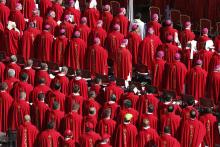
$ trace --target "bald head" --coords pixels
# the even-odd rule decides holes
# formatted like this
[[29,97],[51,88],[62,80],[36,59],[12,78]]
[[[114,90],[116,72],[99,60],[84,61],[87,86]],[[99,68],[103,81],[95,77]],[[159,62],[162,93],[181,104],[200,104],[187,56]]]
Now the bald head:
[[8,86],[6,82],[2,82],[1,84],[0,82],[0,90],[3,91],[7,90],[8,88]]
[[77,112],[79,110],[80,106],[78,103],[74,103],[72,106],[72,111]]
[[25,122],[30,122],[31,120],[31,119],[30,115],[25,115],[24,118]]
[[15,77],[15,70],[13,69],[9,69],[8,72],[8,76],[11,77]]
[[26,98],[26,92],[25,91],[21,91],[20,94],[20,96],[19,96],[21,100],[25,100]]
[[10,58],[11,62],[17,62],[17,58],[16,55],[12,55]]

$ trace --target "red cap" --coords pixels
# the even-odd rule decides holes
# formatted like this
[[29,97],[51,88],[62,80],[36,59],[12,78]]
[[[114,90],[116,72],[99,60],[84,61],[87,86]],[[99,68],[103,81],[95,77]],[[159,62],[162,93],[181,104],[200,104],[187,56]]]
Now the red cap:
[[169,26],[173,23],[172,22],[170,19],[167,19],[165,22],[166,25]]
[[214,71],[216,71],[220,70],[220,65],[216,65],[218,66],[215,66]]
[[137,24],[133,24],[132,26],[132,30],[134,30],[138,29],[139,26]]
[[202,33],[204,34],[208,34],[208,28],[203,28]]
[[65,29],[60,29],[60,33],[63,34],[66,32]]
[[44,27],[45,30],[49,30],[50,29],[50,25],[48,24],[47,23]]
[[66,131],[65,129],[64,136],[64,137],[71,136],[73,136],[73,134],[71,130],[67,129]]
[[98,20],[97,23],[97,27],[102,27],[103,23],[103,21],[102,20]]
[[73,0],[69,0],[69,4],[72,4],[76,2]]
[[87,18],[86,17],[82,17],[81,19],[81,23],[87,23]]
[[119,12],[122,13],[126,12],[126,9],[125,8],[121,8],[120,7]]
[[203,63],[203,61],[199,59],[196,61],[196,65],[202,65]]
[[94,43],[96,44],[100,44],[100,38],[96,37],[95,39],[94,37]]
[[164,52],[162,51],[158,51],[157,53],[157,57],[160,58],[164,57]]
[[157,15],[156,13],[152,15],[152,19],[154,20],[158,20],[159,17],[158,14]]
[[105,5],[103,8],[104,11],[109,11],[110,9],[110,5]]
[[175,60],[180,60],[181,59],[181,55],[178,53],[176,53],[175,56]]
[[185,27],[190,27],[191,26],[191,22],[190,21],[186,21],[185,23]]
[[173,40],[173,36],[172,35],[168,35],[166,39],[167,39],[168,42],[172,42]]
[[127,46],[128,42],[128,39],[123,39],[121,43],[121,46]]
[[75,31],[74,35],[77,39],[78,38],[80,37],[80,32],[79,31]]
[[113,28],[115,28],[113,29],[119,31],[120,29],[120,25],[119,24],[115,24]]

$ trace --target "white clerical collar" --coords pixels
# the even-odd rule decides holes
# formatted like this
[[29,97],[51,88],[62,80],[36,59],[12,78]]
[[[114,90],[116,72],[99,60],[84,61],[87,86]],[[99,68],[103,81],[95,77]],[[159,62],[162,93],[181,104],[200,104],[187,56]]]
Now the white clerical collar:
[[30,69],[32,68],[28,66],[23,69]]
[[149,126],[145,127],[142,128],[146,130],[150,128],[150,126]]
[[112,104],[116,103],[114,102],[116,101],[110,101],[107,103]]
[[107,142],[103,141],[104,142],[100,142],[100,144],[107,144]]
[[79,96],[81,94],[77,93],[73,93],[74,96]]
[[72,138],[66,137],[65,140],[66,141],[70,140]]
[[60,73],[57,75],[61,76],[65,76],[65,74],[64,73]]
[[170,136],[172,134],[168,133],[165,133],[165,134]]
[[81,80],[83,78],[79,76],[78,76],[74,78],[76,79],[74,80]]
[[163,104],[167,105],[171,103],[172,102],[166,102]]
[[191,28],[184,28],[187,30],[191,30]]
[[147,114],[152,114],[154,113],[147,112]]
[[130,124],[130,122],[124,122],[125,125]]

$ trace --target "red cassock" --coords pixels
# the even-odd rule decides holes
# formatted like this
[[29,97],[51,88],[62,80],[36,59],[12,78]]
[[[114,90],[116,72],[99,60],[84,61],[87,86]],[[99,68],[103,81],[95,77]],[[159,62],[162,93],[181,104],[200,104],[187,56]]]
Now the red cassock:
[[111,102],[106,102],[104,105],[102,110],[111,109],[111,119],[114,119],[115,120],[118,114],[120,107],[117,103]]
[[132,104],[132,106],[131,107],[135,109],[137,108],[137,102],[139,98],[139,96],[134,94],[133,92],[129,92],[122,94],[121,99],[120,97],[119,104],[120,104],[122,109],[124,109],[124,105],[123,104],[124,100],[130,100]]
[[70,129],[73,133],[73,139],[77,142],[79,142],[79,137],[81,136],[82,132],[82,119],[83,119],[81,115],[80,115],[76,112],[72,112],[67,114],[66,114],[64,118],[63,119],[62,124],[61,128],[62,126],[62,132],[65,132],[65,130]]
[[139,116],[138,112],[139,111],[137,111],[133,108],[125,108],[127,109],[120,110],[120,112],[118,114],[117,118],[117,122],[121,124],[124,122],[125,115],[128,113],[132,114],[133,116],[131,120],[132,125],[133,124],[137,124],[136,123],[138,119],[138,114]]
[[38,79],[43,78],[45,79],[45,83],[48,87],[49,85],[50,87],[51,79],[47,70],[39,70],[36,72],[35,79],[35,85],[36,85],[40,84],[36,82],[38,82]]
[[14,84],[19,81],[17,78],[11,77],[12,78],[8,78],[3,82],[6,82],[8,86],[8,88],[9,89],[5,90],[11,94]]
[[41,0],[40,3],[40,8],[39,6],[40,12],[40,16],[44,18],[47,14],[48,13],[48,9],[52,6],[52,2],[49,0]]
[[86,49],[86,44],[82,39],[78,38],[75,38],[71,39],[65,53],[65,59],[64,61],[65,65],[73,68],[73,70],[82,69],[86,68],[85,67],[85,63]]
[[173,114],[175,113],[167,113],[169,114],[162,115],[161,119],[160,120],[160,128],[163,133],[164,128],[167,126],[171,127],[170,128],[170,132],[171,130],[170,134],[174,137],[178,139],[179,139],[180,135],[181,137],[180,133],[180,129],[181,117],[178,115]]
[[5,73],[4,75],[5,68],[5,64],[4,63],[0,61],[0,82],[3,82],[4,81],[4,77]]
[[21,70],[20,74],[25,73],[28,75],[28,83],[32,85],[33,87],[34,85],[35,71],[35,70],[30,67],[25,67],[25,68]]
[[100,135],[93,131],[88,131],[90,132],[87,132],[83,134],[82,135],[79,139],[79,146],[82,147],[91,147],[96,145],[99,140],[101,140],[101,139]]
[[86,99],[88,96],[88,88],[87,81],[86,80],[81,78],[82,77],[75,77],[74,79],[70,80],[69,85],[69,93],[72,93],[73,91],[73,89],[74,85],[78,85],[80,88],[80,95],[84,97],[82,98]]
[[186,93],[193,96],[195,99],[196,100],[198,101],[199,99],[200,98],[205,96],[206,80],[207,76],[207,72],[200,67],[198,66],[196,66],[190,70],[187,74],[186,79]]
[[15,10],[16,9],[16,5],[18,1],[16,0],[12,0],[10,1],[6,1],[6,5],[8,6],[10,10]]
[[113,60],[115,59],[115,55],[117,51],[120,46],[121,43],[124,38],[124,34],[123,36],[120,32],[116,31],[111,31],[113,32],[109,33],[106,39],[106,46],[105,44],[107,51],[108,49],[109,57],[109,58]]
[[187,106],[185,109],[184,107],[181,114],[182,120],[183,122],[189,119],[190,119],[190,114],[191,110],[194,110],[196,113],[196,117],[198,120],[198,116],[199,114],[197,110],[198,109],[196,109],[192,106]]
[[175,33],[179,32],[171,26],[165,26],[167,27],[162,27],[160,31],[160,37],[162,42],[165,43],[166,41],[167,36],[171,35],[171,37],[172,35],[174,39],[175,37]]
[[64,12],[64,16],[67,15],[73,15],[74,17],[74,21],[78,26],[80,24],[81,12],[81,11],[76,9],[72,7],[67,7],[69,8],[66,8]]
[[22,11],[16,10],[12,11],[11,12],[11,13],[9,17],[10,20],[16,23],[16,28],[21,32],[25,29],[25,25],[24,16],[21,12]]
[[140,126],[142,124],[144,119],[148,119],[149,121],[150,127],[156,130],[158,130],[158,120],[157,115],[155,115],[151,113],[144,113],[146,114],[141,114],[139,120],[139,121]]
[[24,18],[30,19],[29,18],[32,16],[33,12],[34,8],[35,10],[35,1],[33,0],[22,0],[20,1],[22,5],[23,10],[22,8],[22,12],[24,16]]
[[181,49],[174,45],[170,43],[165,43],[159,47],[158,50],[159,52],[160,50],[164,51],[164,61],[165,59],[168,63],[172,63],[174,61],[174,57],[176,53],[180,51]]
[[157,145],[159,147],[165,147],[163,146],[170,147],[180,147],[180,144],[175,138],[168,134],[163,134],[159,139]]
[[116,95],[116,102],[118,102],[118,101],[121,97],[121,96],[124,92],[124,90],[119,86],[117,86],[115,82],[110,82],[109,84],[105,89],[104,98],[105,96],[106,101],[110,101],[110,98],[112,94]]
[[59,65],[63,65],[64,60],[65,56],[63,55],[65,55],[65,51],[68,43],[68,38],[67,38],[64,36],[60,36],[56,38],[53,43],[52,58],[52,60],[53,62],[58,64]]
[[8,78],[7,71],[10,69],[14,69],[15,71],[15,78],[19,79],[19,75],[21,70],[21,68],[17,63],[13,62],[12,62],[6,66],[6,70],[5,74],[6,74],[5,78]]
[[182,111],[181,107],[177,104],[173,104],[172,100],[171,102],[169,102],[165,103],[160,101],[158,105],[159,110],[157,111],[159,111],[159,115],[161,116],[168,113],[168,108],[169,106],[173,106],[174,110],[173,112],[178,115],[180,115]]
[[141,95],[138,101],[138,103],[137,108],[140,114],[142,114],[146,113],[147,110],[149,105],[153,105],[154,107],[154,114],[156,117],[158,113],[157,109],[158,111],[158,107],[159,99],[157,97],[152,94],[144,94],[146,95]]
[[117,127],[116,131],[114,143],[115,147],[136,147],[136,139],[137,135],[138,131],[137,133],[137,128],[133,125],[129,123],[130,124],[121,124]]
[[84,40],[85,44],[86,42],[86,47],[88,42],[90,31],[91,33],[91,30],[88,26],[84,24],[80,24],[77,28],[76,26],[76,31],[79,31],[80,33],[80,37],[83,41]]
[[90,28],[94,28],[96,26],[98,19],[99,21],[100,15],[99,10],[98,10],[95,8],[89,8],[85,10],[84,16],[87,17],[88,21],[88,25]]
[[35,28],[27,28],[29,29],[25,30],[21,39],[21,42],[20,53],[26,62],[29,59],[34,57],[34,52],[36,44],[36,38],[41,32],[41,31]]
[[53,129],[48,129],[42,132],[41,133],[38,137],[37,144],[37,146],[42,147],[46,147],[50,146],[55,147],[60,147],[61,143],[61,142],[63,138],[60,133]]
[[183,147],[187,147],[191,146],[195,147],[199,147],[203,140],[206,133],[206,129],[202,123],[196,119],[195,120],[189,119],[185,121],[182,126],[181,139],[181,146]]
[[69,86],[68,88],[69,83],[69,79],[64,75],[66,74],[59,73],[61,74],[57,74],[55,78],[52,80],[52,84],[58,82],[59,82],[59,83],[61,86],[61,90],[60,90],[63,94],[67,95],[68,94]]
[[166,62],[162,59],[155,59],[153,64],[152,67],[152,85],[156,87],[161,91],[163,88],[163,83],[162,85],[163,81],[163,77],[165,64]]
[[97,116],[95,115],[86,115],[83,117],[83,121],[82,126],[83,130],[81,131],[86,132],[86,126],[89,122],[90,123],[95,127],[93,128],[97,128],[97,125],[98,121],[97,120]]
[[[186,66],[189,71],[194,65],[193,64],[193,59],[189,59],[191,58],[191,49],[183,49],[181,53],[182,53],[182,57],[181,60]],[[193,56],[197,53],[193,51]]]
[[212,99],[215,104],[218,104],[219,103],[220,91],[219,92],[220,88],[220,72],[213,72],[209,73],[209,74],[207,78],[207,82],[206,87],[207,85],[207,91],[208,97]]
[[203,35],[198,38],[197,47],[198,52],[199,51],[203,49],[204,49],[205,45],[208,40],[212,40],[206,35]]
[[57,21],[61,20],[62,15],[64,10],[63,9],[61,5],[57,2],[53,2],[52,5],[51,9],[55,12],[56,16],[55,17],[56,22]]
[[26,92],[26,101],[29,102],[29,98],[30,94],[33,89],[33,87],[30,83],[29,85],[27,82],[18,81],[20,82],[15,83],[13,87],[13,97],[14,99],[19,100],[20,94],[20,92],[21,90]]
[[117,78],[126,80],[130,74],[131,78],[132,76],[132,56],[130,52],[127,48],[119,48],[115,55],[114,66],[114,74],[116,78],[117,76]]
[[16,55],[18,51],[19,47],[19,42],[20,36],[19,32],[14,29],[8,30],[7,28],[4,33],[5,48],[6,54],[10,55],[14,54],[12,55]]
[[29,122],[26,122],[21,125],[19,127],[17,131],[17,145],[18,147],[22,147],[26,146],[33,147],[35,145],[37,138],[37,136],[39,132],[37,128]]
[[53,18],[49,16],[48,16],[44,19],[43,24],[43,26],[48,25],[50,25],[50,31],[52,35],[54,35],[58,26],[58,25],[54,18]]
[[64,112],[63,112],[59,110],[49,110],[51,109],[47,110],[46,115],[46,122],[53,122],[51,121],[55,122],[55,129],[58,131],[62,130],[61,129],[61,120],[62,120],[64,116]]
[[[75,27],[74,25],[67,21],[63,21],[59,26],[59,29],[57,30],[65,29],[65,34],[68,39],[71,39],[74,31]],[[81,33],[80,35],[82,35]]]
[[159,134],[158,136],[157,131],[151,128],[142,128],[139,132],[137,138],[137,143],[138,147],[150,147],[155,146],[159,138]]
[[138,62],[138,52],[139,46],[142,40],[139,34],[135,32],[132,32],[128,33],[128,48],[131,53],[133,58],[132,57],[132,62],[135,66]]
[[160,37],[160,34],[161,24],[156,21],[151,21],[147,23],[147,28],[148,28],[152,27],[154,30],[154,34],[159,37]]
[[209,72],[213,71],[216,66],[219,65],[220,65],[220,54],[216,52],[212,55],[212,57],[209,63]]
[[82,96],[78,95],[70,94],[70,95],[66,97],[65,102],[65,112],[68,113],[72,111],[72,107],[74,103],[78,103],[80,106],[79,111],[78,109],[78,114],[82,115],[84,113],[82,111],[84,99]]
[[107,49],[105,49],[99,45],[97,45],[95,44],[88,48],[87,59],[87,69],[89,69],[90,73],[93,75],[98,74],[103,75],[107,75],[108,73],[108,63],[107,65],[108,54],[106,50]]
[[101,135],[108,134],[111,136],[113,136],[114,131],[115,133],[116,126],[116,122],[114,120],[110,119],[104,119],[106,118],[102,119],[98,122],[97,128],[97,132]]
[[28,114],[29,116],[30,114],[30,106],[28,102],[24,100],[14,100],[14,101],[11,106],[11,108],[9,112],[9,120],[10,118],[9,124],[9,128],[13,129],[11,130],[16,130],[20,125],[24,123],[24,116]]
[[184,91],[183,92],[184,88],[185,79],[187,72],[186,66],[181,62],[179,61],[173,61],[175,62],[166,65],[165,68],[165,73],[164,77],[165,87],[163,87],[167,90],[174,91],[178,94],[176,95],[181,95]]
[[150,71],[153,64],[155,56],[158,46],[162,44],[160,38],[158,36],[154,35],[147,35],[141,43],[139,47],[139,51],[138,55],[139,59],[139,63],[148,66],[148,68]]
[[214,138],[215,134],[214,135],[214,130],[218,128],[215,128],[217,123],[217,119],[216,116],[215,116],[212,114],[206,114],[202,116],[201,116],[199,120],[203,123],[206,129],[206,134],[205,136],[202,144],[204,144],[201,146],[205,146],[205,145],[210,147],[214,147],[215,146],[214,142]]
[[47,123],[46,120],[46,113],[49,108],[44,102],[38,101],[34,103],[33,104],[31,108],[31,111],[32,121],[35,126],[40,130],[43,130],[45,127]]
[[11,96],[6,92],[4,91],[0,91],[0,102],[1,100],[0,107],[1,108],[0,115],[0,128],[1,132],[5,132],[8,131],[8,125],[9,119],[8,119],[10,107],[11,107],[13,100]]
[[71,139],[67,140],[64,139],[61,144],[62,147],[75,147],[76,145],[76,144],[75,140]]
[[83,104],[83,113],[87,115],[88,113],[89,115],[89,108],[94,107],[96,108],[96,113],[97,111],[96,116],[98,116],[99,108],[100,110],[101,106],[98,102],[93,99],[90,98],[90,99],[85,100]]
[[109,32],[112,22],[113,18],[113,14],[112,16],[111,12],[104,11],[101,15],[101,19],[103,20],[103,28],[107,31],[105,32]]
[[35,53],[37,54],[35,54],[37,58],[38,59],[42,61],[51,61],[51,56],[53,41],[53,36],[50,32],[46,31],[44,31],[38,36],[40,37],[36,39],[38,39],[37,42],[37,47],[35,49]]
[[203,49],[199,51],[195,54],[195,61],[199,59],[201,59],[203,62],[202,68],[208,72],[209,70],[209,66],[213,53],[212,51],[208,51]]
[[5,30],[1,22],[0,23],[0,44],[2,44],[0,47],[0,51],[4,51],[4,47],[5,49],[4,44],[4,32]]
[[35,87],[34,88],[32,92],[31,93],[30,98],[30,102],[34,102],[38,101],[38,94],[41,93],[47,94],[51,89],[46,85],[42,84],[44,85],[39,85]]
[[10,13],[10,9],[2,3],[0,3],[0,21],[2,24],[4,28],[6,28],[8,21],[8,20]]
[[107,32],[102,28],[100,27],[96,27],[92,29],[90,33],[89,40],[89,44],[92,45],[93,45],[94,39],[94,38],[98,37],[100,40],[100,45],[103,46],[105,45],[105,40],[107,36]]
[[35,22],[36,24],[36,28],[39,28],[37,29],[42,30],[43,24],[43,18],[39,16],[35,15],[37,16],[32,16],[29,20],[29,22]]
[[179,40],[181,44],[183,49],[185,49],[187,46],[187,42],[190,41],[194,40],[195,39],[195,35],[190,29],[186,29],[182,31],[179,35]]
[[48,92],[46,100],[45,100],[50,108],[52,108],[54,103],[54,101],[58,102],[60,106],[60,110],[63,111],[64,111],[65,105],[65,94],[62,93],[58,90],[54,90],[50,92]]
[[129,21],[127,17],[123,15],[122,15],[118,14],[120,15],[115,16],[112,21],[113,26],[115,24],[119,24],[120,26],[120,32],[125,36],[127,36],[128,35]]

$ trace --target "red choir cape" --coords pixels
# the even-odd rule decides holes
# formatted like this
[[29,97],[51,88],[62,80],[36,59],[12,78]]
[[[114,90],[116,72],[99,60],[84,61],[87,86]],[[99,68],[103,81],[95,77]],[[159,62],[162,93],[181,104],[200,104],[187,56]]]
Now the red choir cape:
[[115,55],[120,46],[121,43],[124,38],[124,34],[123,36],[120,32],[116,31],[113,31],[107,35],[105,47],[108,51],[109,55],[109,57],[112,61],[113,60],[115,59]]
[[66,74],[59,73],[61,74],[57,74],[56,76],[52,81],[51,85],[53,88],[53,84],[57,83],[55,82],[59,82],[59,83],[61,86],[61,90],[60,90],[63,94],[67,95],[68,94],[69,86],[68,88],[69,83],[69,79],[64,75]]
[[65,56],[63,55],[65,55],[65,51],[68,43],[68,39],[64,36],[60,36],[58,37],[57,37],[53,43],[52,58],[52,60],[53,62],[58,64],[59,65],[63,65],[64,60]]
[[22,8],[22,12],[24,16],[24,18],[30,19],[29,18],[32,16],[33,12],[34,8],[35,10],[35,1],[33,0],[22,0],[20,1],[22,5],[23,10]]
[[2,3],[0,3],[0,21],[5,29],[7,25],[8,24],[8,20],[10,13],[10,9]]
[[141,114],[139,120],[139,124],[141,125],[142,124],[144,119],[148,119],[150,123],[149,123],[151,128],[156,129],[154,130],[158,130],[158,119],[156,115],[149,113],[144,113],[146,114]]
[[8,78],[3,82],[6,82],[8,86],[8,88],[9,89],[5,90],[11,94],[14,84],[18,82],[19,80],[17,78],[11,77],[13,78]]
[[19,42],[20,36],[19,32],[13,29],[10,30],[6,29],[4,33],[5,48],[6,54],[11,55],[16,55],[18,51],[19,47]]
[[93,75],[98,74],[103,75],[107,75],[108,73],[108,63],[107,65],[108,54],[106,50],[107,49],[105,49],[99,45],[92,45],[92,46],[88,48],[87,59],[86,57],[87,61],[87,69],[89,69],[90,73]]
[[83,104],[83,111],[84,109],[83,114],[87,114],[85,115],[89,114],[89,108],[94,107],[96,108],[96,113],[97,111],[96,116],[98,116],[99,108],[100,110],[101,106],[96,100],[95,102],[95,99],[90,98],[86,100],[85,100]]
[[43,22],[43,26],[48,25],[50,25],[50,31],[52,35],[54,35],[58,27],[58,25],[54,18],[53,18],[49,16],[47,16]]
[[174,36],[172,37],[175,38],[175,33],[179,32],[171,26],[167,26],[165,27],[161,27],[160,32],[160,37],[162,42],[165,43],[166,42],[166,38],[170,35]]
[[191,110],[194,110],[196,113],[196,118],[198,119],[199,112],[196,110],[198,109],[196,109],[192,106],[187,106],[185,109],[184,107],[181,114],[182,120],[183,122],[189,119],[190,119],[190,114]]
[[21,125],[19,127],[17,131],[17,146],[19,147],[23,147],[28,145],[30,146],[34,146],[36,144],[37,136],[39,132],[37,128],[29,122],[26,122]]
[[98,142],[98,141],[102,140],[101,139],[100,135],[93,131],[88,131],[90,132],[87,132],[81,135],[81,138],[80,136],[79,141],[80,147],[88,147],[95,146]]
[[0,102],[1,100],[0,107],[1,108],[0,115],[0,128],[1,132],[5,132],[8,131],[8,125],[9,119],[8,119],[10,107],[11,107],[13,100],[11,96],[6,92],[0,91]]
[[174,91],[178,94],[176,95],[181,95],[183,93],[184,87],[185,79],[187,72],[187,70],[185,66],[182,62],[178,61],[173,61],[175,62],[166,65],[165,68],[165,73],[164,77],[165,83],[165,89],[168,90]]
[[103,21],[103,27],[105,31],[106,29],[106,32],[109,32],[112,22],[113,18],[113,14],[112,16],[111,12],[108,12],[106,11],[102,13],[101,18]]
[[13,10],[15,11],[11,11],[11,13],[9,17],[10,20],[16,23],[16,27],[21,33],[25,28],[25,22],[23,14],[18,10]]
[[179,35],[179,40],[181,44],[183,49],[185,49],[187,46],[188,41],[191,41],[195,39],[195,35],[190,29],[186,29],[182,31]]
[[140,36],[137,32],[131,32],[129,33],[128,34],[128,48],[132,55],[132,61],[133,65],[136,65],[138,62],[138,52],[139,46],[142,40]]
[[200,67],[198,66],[196,66],[190,70],[187,74],[186,79],[186,93],[193,96],[195,99],[196,100],[198,101],[199,99],[200,98],[205,96],[206,80],[207,76],[207,72]]
[[128,93],[124,93],[121,97],[119,101],[119,105],[120,104],[122,109],[124,109],[124,105],[123,104],[124,100],[130,100],[132,104],[132,106],[131,107],[135,109],[137,109],[137,102],[139,98],[139,96],[134,94],[133,92],[126,92]]
[[205,45],[208,40],[211,40],[207,35],[203,35],[199,37],[197,43],[197,50],[199,51],[203,49],[204,49]]
[[48,7],[49,9],[52,5],[52,2],[49,0],[44,0],[40,1],[40,8],[39,6],[40,12],[40,16],[44,18],[47,14],[48,12]]
[[115,94],[116,96],[116,102],[118,102],[118,101],[121,97],[121,96],[124,92],[124,90],[120,87],[116,85],[116,82],[110,82],[108,86],[105,88],[104,97],[106,100],[106,101],[110,101],[110,98],[112,94]]
[[92,45],[93,45],[94,40],[97,36],[100,40],[100,45],[103,46],[105,45],[105,40],[107,36],[107,32],[102,28],[98,27],[96,27],[92,29],[89,36],[89,44]]
[[153,64],[152,67],[152,85],[156,87],[161,91],[163,88],[163,83],[162,85],[163,81],[163,77],[165,65],[166,62],[162,59],[155,59]]
[[202,64],[203,69],[207,71],[208,73],[209,67],[209,66],[213,53],[212,51],[208,51],[203,49],[199,51],[195,54],[194,62],[195,61],[199,59],[201,59],[203,62],[203,66]]
[[125,36],[127,36],[128,32],[129,25],[129,21],[127,17],[123,15],[122,15],[118,14],[120,15],[115,16],[112,21],[113,26],[115,24],[119,24],[120,26],[120,32]]
[[76,26],[76,31],[79,31],[80,33],[80,37],[83,41],[84,39],[85,44],[86,42],[86,47],[88,42],[90,31],[91,33],[91,29],[86,25],[82,24],[80,25],[77,27]]
[[62,142],[61,146],[64,147],[75,147],[76,145],[76,144],[75,140],[71,139],[67,140],[64,139]]
[[6,66],[6,70],[5,74],[6,74],[5,78],[8,78],[7,71],[10,69],[14,69],[15,71],[15,78],[19,79],[19,75],[21,70],[21,67],[17,64],[14,62],[12,62]]
[[20,74],[25,73],[28,75],[28,83],[32,85],[33,86],[34,86],[34,82],[35,78],[34,80],[35,74],[35,70],[30,67],[29,69],[29,67],[25,67],[25,68],[21,70]]
[[68,113],[72,111],[72,107],[74,103],[78,103],[80,106],[79,111],[78,109],[78,114],[82,115],[84,113],[82,111],[84,99],[82,96],[78,95],[70,94],[70,95],[66,97],[65,102],[65,112]]
[[133,116],[131,120],[132,125],[133,124],[137,124],[136,123],[138,119],[138,115],[139,115],[138,111],[137,111],[133,108],[129,108],[121,110],[120,111],[117,117],[117,122],[121,124],[124,122],[125,115],[128,113],[132,114]]
[[206,129],[206,134],[203,141],[203,146],[205,145],[210,147],[214,147],[215,146],[214,137],[215,133],[214,132],[215,129],[219,130],[218,129],[217,127],[216,129],[217,120],[216,116],[212,115],[214,114],[206,114],[202,116],[201,116],[199,120],[203,123]]
[[47,70],[39,70],[36,72],[35,79],[35,85],[36,85],[40,84],[36,82],[38,82],[38,79],[43,78],[45,79],[45,84],[48,86],[50,86],[51,80],[49,74]]
[[199,146],[202,142],[206,133],[206,129],[202,123],[196,119],[195,120],[189,119],[185,121],[182,126],[181,139],[181,146],[184,147],[192,146],[195,147],[199,147]]
[[136,145],[137,132],[137,128],[133,125],[129,123],[130,124],[121,124],[117,127],[116,131],[114,143],[115,147],[125,147],[123,146],[130,147],[135,147]]
[[48,92],[46,100],[45,100],[50,108],[54,107],[53,106],[54,101],[58,102],[60,106],[60,110],[63,111],[64,111],[65,105],[65,94],[62,93],[58,90],[54,90],[49,92]]
[[116,78],[117,76],[117,78],[126,80],[130,74],[130,77],[132,77],[132,56],[128,49],[126,48],[119,48],[115,55],[114,66],[114,74]]
[[219,65],[220,65],[220,54],[216,52],[212,55],[210,62],[209,63],[209,72],[213,71],[216,66]]
[[0,61],[0,82],[3,82],[4,80],[4,75],[5,67],[4,63]]
[[0,51],[4,51],[4,30],[5,30],[1,22],[0,23],[0,44],[2,44],[0,47]]
[[[182,52],[182,56],[181,60],[186,66],[189,71],[194,65],[193,64],[193,59],[190,59],[191,51],[191,49],[183,49]],[[195,54],[195,52],[193,52],[193,57]]]
[[43,18],[39,16],[35,15],[37,16],[32,16],[29,20],[29,22],[36,22],[36,28],[40,30],[42,30],[43,24]]
[[31,108],[32,123],[37,127],[40,131],[44,129],[47,123],[46,120],[46,113],[49,108],[44,102],[38,101],[34,103],[33,104]]
[[6,4],[12,12],[14,10],[16,9],[16,5],[18,1],[14,0],[10,0],[12,1],[6,1]]
[[219,103],[220,87],[220,72],[213,72],[209,73],[209,74],[207,78],[207,85],[206,83],[207,89],[206,87],[207,91],[208,97],[212,99],[214,103],[214,104],[218,104]]
[[24,56],[24,60],[27,61],[29,59],[34,57],[34,53],[36,44],[36,40],[35,40],[37,36],[41,33],[40,30],[33,28],[27,28],[29,29],[25,30],[21,39],[21,44],[20,51],[19,51],[22,56],[23,58]]
[[98,122],[97,129],[97,131],[101,136],[105,134],[110,134],[108,135],[113,136],[114,131],[115,133],[116,125],[116,121],[115,121],[111,119],[104,119],[106,118],[102,119]]
[[36,54],[36,58],[42,61],[51,61],[52,43],[53,45],[53,36],[50,32],[44,31],[39,35],[40,36],[36,39],[38,39],[37,41],[37,45],[35,53],[36,53],[35,56]]
[[158,135],[156,130],[151,128],[142,128],[139,132],[137,138],[137,145],[140,147],[150,147],[155,146],[159,138],[159,135]]
[[[118,114],[120,107],[118,104],[113,102],[114,103],[110,102],[106,102],[103,107],[103,110],[107,109],[111,109],[111,119],[114,119],[115,120]],[[101,116],[103,116],[102,114]]]
[[30,94],[33,89],[33,87],[30,83],[29,85],[27,82],[18,81],[20,82],[15,83],[13,87],[13,92],[12,90],[13,94],[12,94],[14,99],[17,100],[19,100],[21,90],[26,92],[26,101],[29,102],[29,100]]
[[52,146],[53,147],[60,147],[60,146],[62,142],[63,138],[60,133],[53,129],[46,129],[45,131],[41,132],[42,133],[38,136],[37,145],[37,146],[44,147]]
[[47,94],[50,90],[51,92],[51,90],[48,86],[43,84],[44,85],[39,85],[35,87],[34,88],[30,95],[30,102],[34,102],[38,101],[38,94],[41,93]]
[[49,110],[51,109],[47,110],[46,115],[46,122],[53,122],[51,121],[55,122],[55,129],[58,131],[62,130],[61,129],[61,120],[62,120],[64,116],[64,112],[63,112],[59,110]]
[[147,35],[141,43],[139,47],[139,51],[138,55],[139,59],[139,63],[148,66],[148,68],[150,71],[153,64],[156,53],[158,46],[162,44],[159,37],[155,35]]
[[85,67],[85,62],[86,48],[86,44],[82,39],[78,38],[75,38],[71,39],[65,53],[65,59],[64,61],[65,65],[73,68],[73,70],[82,69],[86,68]]
[[95,127],[93,128],[97,128],[97,122],[98,124],[97,115],[86,115],[83,117],[82,128],[83,128],[82,131],[85,132],[86,132],[86,126],[89,122],[90,123]]
[[81,11],[76,9],[72,7],[67,7],[69,8],[66,8],[64,12],[64,16],[67,15],[73,15],[74,17],[74,21],[78,26],[80,24],[81,12]]
[[163,134],[159,139],[157,144],[158,146],[159,147],[165,147],[163,146],[172,147],[180,147],[180,143],[173,137],[169,134]]
[[24,116],[28,114],[29,116],[30,114],[30,106],[28,102],[24,100],[16,100],[12,103],[9,113],[9,120],[10,118],[9,124],[9,128],[13,130],[16,130],[20,125],[24,123]]
[[82,77],[76,77],[70,81],[69,84],[69,93],[72,93],[73,91],[73,89],[74,85],[78,85],[80,88],[80,95],[85,99],[89,98],[88,97],[88,88],[87,81],[86,80],[81,78]]
[[160,37],[160,34],[161,24],[156,21],[151,21],[147,23],[147,28],[148,28],[152,27],[154,30],[154,34],[159,37]]
[[[65,21],[64,21],[59,25],[59,29],[57,30],[65,29],[65,34],[68,39],[71,39],[75,28],[75,26],[69,22]],[[82,35],[81,33],[80,35]]]
[[84,16],[87,17],[88,21],[88,25],[90,28],[94,28],[96,26],[98,19],[99,21],[100,15],[99,11],[95,8],[87,8],[85,11]]
[[56,22],[57,21],[61,20],[62,15],[64,10],[63,9],[61,5],[57,2],[53,2],[52,5],[51,9],[55,12],[56,16],[55,17]]
[[63,119],[61,126],[62,130],[62,132],[66,132],[64,131],[68,129],[71,130],[73,133],[73,139],[77,142],[79,142],[79,137],[81,136],[82,132],[82,119],[83,119],[81,115],[80,115],[76,112],[72,112],[67,114],[66,114],[64,118]]

